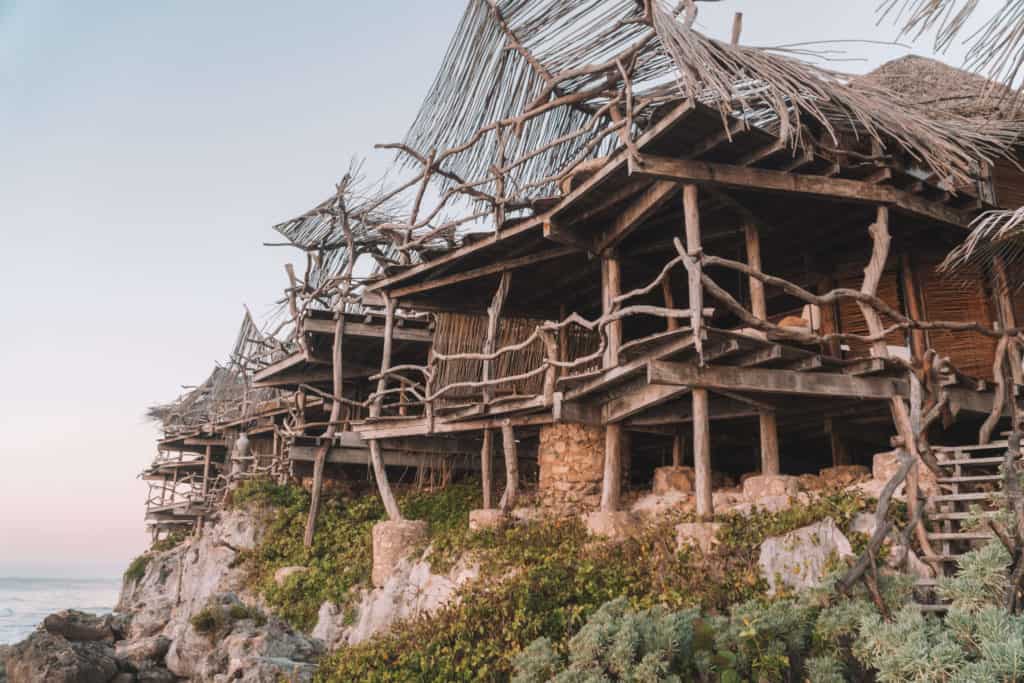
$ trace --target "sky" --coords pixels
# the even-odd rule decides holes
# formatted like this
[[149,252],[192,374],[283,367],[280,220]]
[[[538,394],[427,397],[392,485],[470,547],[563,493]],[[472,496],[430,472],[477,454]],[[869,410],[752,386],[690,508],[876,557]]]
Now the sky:
[[[0,0],[0,326],[0,576],[116,576],[147,544],[142,515],[146,486],[136,476],[155,455],[156,426],[143,418],[146,406],[175,398],[183,384],[199,383],[229,351],[246,303],[259,318],[282,293],[289,250],[262,246],[278,239],[269,226],[308,209],[326,196],[354,158],[367,157],[370,174],[385,170],[390,157],[372,149],[374,143],[400,141],[431,81],[464,6],[463,0],[367,2],[299,0],[290,3],[230,0],[128,3],[105,0]],[[893,41],[898,33],[891,25],[875,26],[874,0],[728,0],[702,5],[697,26],[714,36],[727,37],[734,11],[745,12],[743,43],[764,46],[826,40]],[[930,55],[926,40],[913,47],[843,42],[849,61],[832,64],[839,69],[860,73],[909,51]],[[962,53],[954,50],[944,58],[956,65]]]

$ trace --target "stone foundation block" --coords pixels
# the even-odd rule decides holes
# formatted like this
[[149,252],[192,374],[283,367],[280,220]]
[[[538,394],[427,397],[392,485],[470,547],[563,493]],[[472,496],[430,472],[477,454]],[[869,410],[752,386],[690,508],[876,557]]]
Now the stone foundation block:
[[372,528],[373,555],[372,582],[377,587],[383,587],[394,571],[399,562],[415,550],[417,545],[425,541],[429,535],[427,521],[417,520],[380,521]]
[[799,482],[797,477],[782,475],[760,475],[746,479],[743,485],[743,492],[744,496],[754,502],[761,498],[769,496],[795,496],[799,491]]
[[677,547],[681,549],[685,546],[696,546],[705,554],[711,551],[716,542],[716,534],[721,527],[721,523],[705,522],[679,524],[675,527]]
[[780,512],[791,507],[793,499],[787,495],[780,495],[776,496],[764,496],[756,500],[753,504],[760,510],[771,513]]
[[587,515],[585,519],[588,532],[593,535],[618,540],[622,540],[633,535],[637,529],[638,521],[635,515],[628,511],[597,511]]
[[[900,462],[896,451],[890,451],[873,455],[872,478],[883,484],[889,481],[899,468]],[[918,467],[920,489],[925,496],[939,495],[941,491],[934,473],[921,462]],[[897,492],[900,496],[904,495],[905,484],[898,487]]]
[[470,511],[469,516],[469,529],[475,531],[499,527],[509,522],[508,515],[498,509],[478,509]]
[[839,465],[841,466],[828,467],[820,470],[819,477],[826,486],[833,487],[845,487],[864,480],[871,476],[871,472],[865,467],[861,465]]
[[692,467],[665,466],[654,469],[653,494],[663,495],[671,491],[676,491],[684,493],[692,493],[694,489],[695,473]]

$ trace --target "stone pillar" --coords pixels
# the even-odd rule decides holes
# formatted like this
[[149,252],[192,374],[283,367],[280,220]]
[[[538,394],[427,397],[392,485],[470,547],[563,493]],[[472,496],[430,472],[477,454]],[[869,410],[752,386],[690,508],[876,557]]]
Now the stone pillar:
[[428,526],[425,520],[401,520],[378,522],[372,529],[373,560],[372,575],[373,584],[377,587],[382,587],[391,576],[399,562],[404,558],[428,537]]
[[[538,446],[539,489],[542,505],[555,508],[568,508],[573,512],[596,509],[600,504],[604,465],[605,427],[571,423],[557,423],[541,427]],[[622,472],[628,472],[630,459],[628,448],[623,448],[621,455]]]

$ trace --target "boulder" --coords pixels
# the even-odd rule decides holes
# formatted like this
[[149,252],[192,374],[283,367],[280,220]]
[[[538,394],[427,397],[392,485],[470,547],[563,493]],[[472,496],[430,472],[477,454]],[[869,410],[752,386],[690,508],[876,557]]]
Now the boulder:
[[763,577],[768,581],[772,595],[783,587],[795,590],[810,588],[819,585],[831,560],[851,556],[852,550],[849,542],[830,517],[816,523],[803,527],[782,536],[770,537],[763,542],[760,549],[759,566]]
[[290,577],[304,573],[308,571],[308,568],[303,566],[288,566],[276,570],[274,574],[274,580],[277,586],[284,586]]
[[758,499],[768,496],[795,496],[799,491],[799,483],[797,477],[785,475],[757,475],[746,480],[743,485],[743,495],[755,504]]
[[223,681],[235,681],[243,683],[278,683],[283,680],[292,683],[312,683],[317,668],[314,663],[304,662],[298,662],[281,658],[248,656],[231,662],[231,666],[223,677]]
[[[896,451],[890,451],[873,455],[872,474],[874,480],[881,482],[882,486],[889,481],[899,468],[900,462]],[[919,484],[923,495],[928,496],[940,495],[941,491],[934,473],[922,463],[918,465],[919,477]],[[901,499],[905,499],[905,482],[897,488],[895,496]],[[878,487],[879,492],[882,487]]]
[[653,493],[657,495],[664,495],[672,491],[687,493],[692,493],[694,489],[695,474],[692,467],[684,467],[668,466],[656,468],[654,472],[653,487]]
[[818,491],[825,488],[825,483],[818,475],[812,474],[804,474],[798,476],[798,485],[801,491]]
[[61,636],[70,641],[81,642],[99,641],[110,642],[115,641],[115,633],[111,623],[111,616],[107,615],[102,617],[74,610],[64,610],[47,616],[43,621],[43,626],[49,633]]
[[622,540],[634,535],[638,525],[638,521],[635,515],[628,511],[597,511],[587,515],[585,521],[588,532],[592,535],[616,540]]
[[38,683],[42,681],[49,683],[109,683],[120,671],[111,646],[103,641],[88,641],[74,642],[44,629],[39,629],[22,642],[12,647],[8,655],[6,668],[8,683]]
[[681,549],[686,546],[697,546],[704,554],[709,553],[717,542],[716,535],[722,524],[710,522],[696,522],[694,523],[683,523],[675,526],[677,547]]
[[865,467],[861,465],[840,465],[825,468],[820,471],[819,476],[824,485],[828,487],[843,488],[867,479],[871,476],[871,472]]
[[469,516],[469,529],[475,531],[500,527],[508,522],[508,515],[499,509],[479,509],[470,511]]
[[630,508],[633,513],[650,517],[654,517],[672,510],[689,511],[693,510],[694,502],[691,496],[676,490],[670,490],[663,494],[652,493],[639,497]]
[[761,511],[772,513],[780,512],[791,507],[793,499],[787,495],[777,495],[773,496],[764,496],[754,501],[751,505]]
[[372,581],[374,586],[382,587],[393,572],[398,563],[416,549],[418,545],[426,541],[428,534],[427,522],[419,520],[380,521],[372,529],[373,558]]
[[129,641],[121,641],[115,644],[115,654],[118,659],[130,662],[134,666],[141,669],[154,665],[162,665],[171,643],[167,637],[160,635]]

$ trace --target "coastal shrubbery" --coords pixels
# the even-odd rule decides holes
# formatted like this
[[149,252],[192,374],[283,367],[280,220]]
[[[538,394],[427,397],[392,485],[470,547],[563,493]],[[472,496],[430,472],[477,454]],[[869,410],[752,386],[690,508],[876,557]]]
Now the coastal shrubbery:
[[125,582],[137,582],[143,578],[151,558],[149,554],[143,554],[133,559],[124,573],[123,577]]
[[212,637],[222,635],[231,630],[234,623],[238,621],[251,620],[258,626],[266,624],[266,616],[258,609],[239,602],[233,602],[225,604],[212,601],[191,617],[190,622],[194,630],[198,633]]
[[[268,524],[261,543],[255,550],[244,553],[241,561],[247,563],[260,592],[276,613],[296,628],[308,631],[315,625],[319,606],[327,600],[344,608],[349,604],[355,587],[369,585],[372,566],[371,526],[385,518],[384,510],[374,490],[348,497],[325,496],[321,507],[313,546],[308,549],[303,546],[303,534],[309,507],[309,494],[300,487],[256,480],[245,484],[233,493],[233,505],[252,505],[265,508],[268,513]],[[411,518],[429,521],[432,538],[449,547],[445,540],[468,528],[468,512],[479,505],[479,484],[469,482],[456,484],[436,492],[404,492],[398,497],[404,515]],[[303,566],[306,570],[290,576],[280,585],[273,579],[276,570],[290,566]]]
[[623,543],[605,543],[589,537],[579,520],[550,520],[471,533],[459,531],[434,543],[433,565],[473,551],[482,564],[481,579],[461,588],[458,602],[431,615],[410,620],[365,643],[340,650],[322,661],[320,677],[326,681],[434,681],[507,680],[512,671],[514,657],[538,638],[546,638],[554,653],[566,653],[569,641],[606,602],[624,598],[632,608],[644,610],[660,605],[673,613],[690,608],[723,613],[731,605],[764,595],[766,586],[757,568],[758,547],[766,537],[784,533],[831,516],[844,530],[855,514],[868,508],[868,500],[849,493],[838,493],[782,512],[723,517],[718,546],[709,554],[676,549],[672,525],[688,518],[670,519]]

